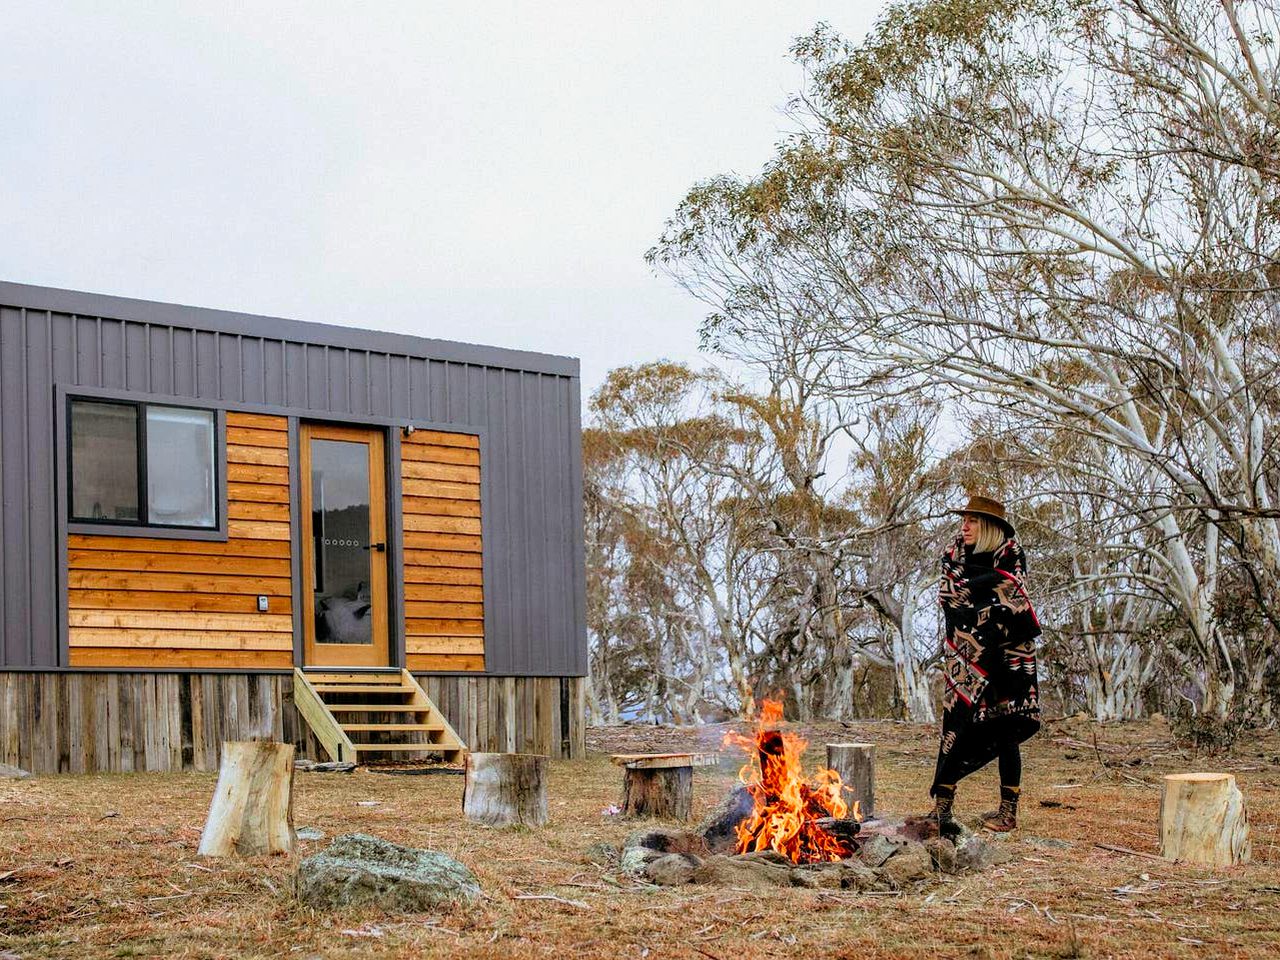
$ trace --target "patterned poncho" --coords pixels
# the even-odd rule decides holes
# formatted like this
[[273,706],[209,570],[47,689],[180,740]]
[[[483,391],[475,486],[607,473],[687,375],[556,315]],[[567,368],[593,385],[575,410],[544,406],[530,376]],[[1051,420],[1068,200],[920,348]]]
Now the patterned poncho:
[[1017,541],[1009,537],[992,553],[973,553],[958,538],[943,555],[939,601],[945,617],[945,676],[944,711],[939,766],[946,761],[956,777],[967,775],[992,760],[1004,744],[1023,742],[1040,728],[1035,639],[1042,632],[1025,587],[1026,557]]

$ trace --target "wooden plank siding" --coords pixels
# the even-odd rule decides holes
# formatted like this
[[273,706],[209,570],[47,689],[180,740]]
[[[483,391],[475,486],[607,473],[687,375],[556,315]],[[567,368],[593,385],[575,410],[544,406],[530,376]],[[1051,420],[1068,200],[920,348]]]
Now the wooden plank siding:
[[401,464],[405,613],[405,662],[410,671],[484,671],[485,665],[481,519],[481,471],[479,437],[468,434],[419,430],[401,440]]
[[[222,742],[263,736],[297,745],[300,757],[328,758],[294,705],[293,674],[102,673],[88,672],[0,672],[0,763],[14,764],[37,774],[198,770],[216,771]],[[529,677],[449,676],[434,674],[417,679],[471,751],[538,753],[561,759],[578,759],[585,755],[584,705],[585,681],[579,677]]]
[[[289,669],[293,662],[288,426],[286,417],[228,412],[226,449],[228,538],[225,542],[73,534],[68,536],[68,663],[74,667],[116,667]],[[257,595],[268,595],[270,610],[264,614],[257,611]]]

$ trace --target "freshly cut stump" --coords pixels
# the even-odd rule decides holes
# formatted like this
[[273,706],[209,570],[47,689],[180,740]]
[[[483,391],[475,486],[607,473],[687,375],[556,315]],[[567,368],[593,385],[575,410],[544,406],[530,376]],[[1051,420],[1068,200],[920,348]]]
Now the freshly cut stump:
[[1161,854],[1169,858],[1207,866],[1225,866],[1248,862],[1251,855],[1248,819],[1244,799],[1233,775],[1224,773],[1189,773],[1164,776],[1160,810]]
[[837,772],[846,788],[846,801],[858,800],[862,819],[870,818],[874,812],[875,778],[875,746],[868,743],[827,744],[827,766]]
[[466,762],[463,799],[463,812],[466,819],[494,826],[519,825],[544,826],[548,819],[546,784],[547,756],[510,753],[469,753]]
[[693,770],[692,763],[681,766],[669,765],[671,761],[659,766],[648,766],[644,760],[625,764],[622,803],[623,816],[639,818],[649,817],[687,822],[692,817]]
[[292,853],[295,845],[292,811],[293,764],[295,749],[292,744],[259,740],[223,742],[219,775],[198,851],[199,855],[215,857]]

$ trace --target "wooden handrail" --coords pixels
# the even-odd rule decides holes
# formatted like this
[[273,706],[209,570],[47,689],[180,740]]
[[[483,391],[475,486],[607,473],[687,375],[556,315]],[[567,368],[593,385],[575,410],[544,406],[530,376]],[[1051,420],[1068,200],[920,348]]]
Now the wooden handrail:
[[402,683],[407,686],[411,685],[415,691],[410,699],[412,703],[428,709],[431,722],[439,724],[442,728],[438,742],[445,747],[444,758],[446,762],[455,763],[461,761],[468,750],[467,746],[448,721],[441,710],[434,704],[410,671],[402,668],[401,673]]
[[301,669],[294,667],[294,702],[318,740],[334,761],[351,762],[356,761],[356,751],[352,742]]

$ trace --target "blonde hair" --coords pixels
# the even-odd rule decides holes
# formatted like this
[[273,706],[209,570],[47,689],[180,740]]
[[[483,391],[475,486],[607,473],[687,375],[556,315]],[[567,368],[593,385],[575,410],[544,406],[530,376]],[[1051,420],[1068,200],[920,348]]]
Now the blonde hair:
[[977,531],[973,551],[979,553],[996,551],[1004,542],[1009,537],[1002,527],[990,519],[980,514],[967,514],[976,525]]

